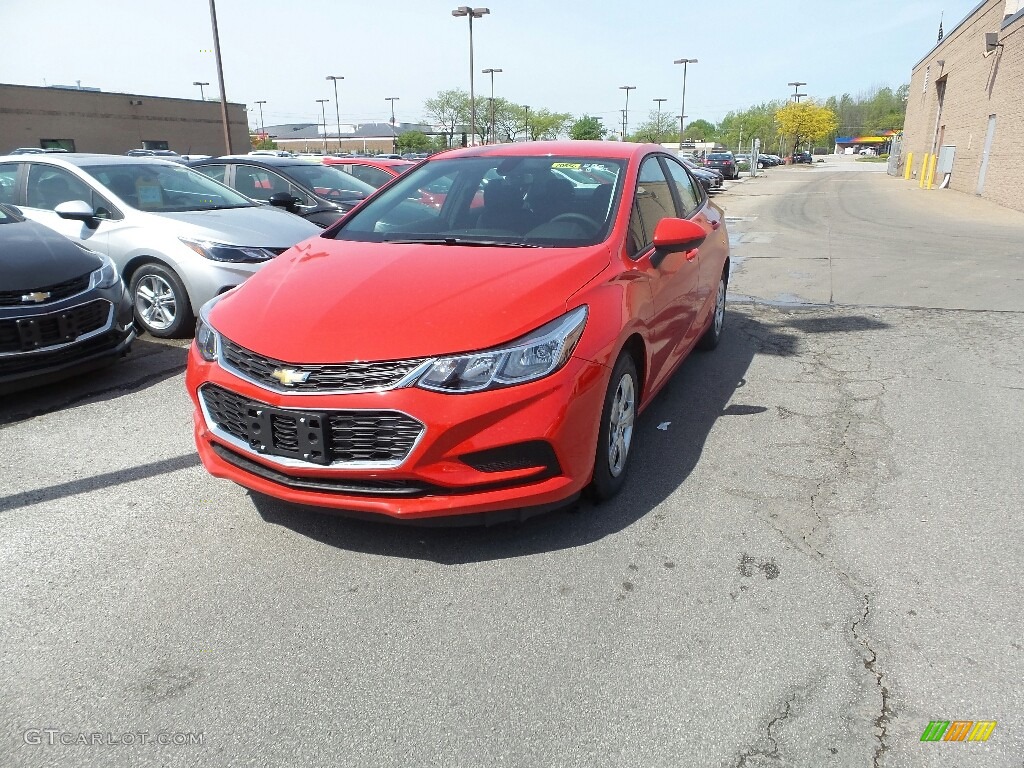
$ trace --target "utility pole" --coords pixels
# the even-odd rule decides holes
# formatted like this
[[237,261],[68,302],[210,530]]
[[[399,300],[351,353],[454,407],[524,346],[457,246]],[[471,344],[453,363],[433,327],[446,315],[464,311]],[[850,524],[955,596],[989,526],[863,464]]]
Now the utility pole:
[[[338,152],[340,152],[341,145],[340,144],[340,109],[338,99],[337,80],[345,78],[342,76],[327,76],[326,79],[334,82],[335,103],[336,107],[337,133]],[[326,136],[326,127],[325,129],[325,138]]]
[[626,86],[620,86],[620,90],[624,90],[626,92],[625,107],[623,114],[623,135],[622,140],[625,142],[628,128],[628,110],[629,92],[636,89],[636,86],[624,85]]
[[684,68],[682,95],[682,100],[680,114],[680,150],[684,137],[685,121],[686,117],[685,102],[686,92],[687,70],[688,64],[693,63],[698,63],[698,59],[692,59],[682,58],[673,62],[676,64],[683,64]]
[[324,104],[330,100],[328,99],[318,99],[317,102],[321,104],[322,113],[323,137],[323,151],[324,155],[328,155],[327,143],[326,114]]
[[652,100],[658,104],[657,119],[657,143],[661,144],[662,134],[661,113],[663,101],[664,102],[668,100],[664,98],[656,98]]
[[215,0],[209,0],[216,64],[220,91],[222,119],[226,151],[229,155],[233,153],[230,133],[226,94],[224,82],[222,61],[217,20],[215,4]]

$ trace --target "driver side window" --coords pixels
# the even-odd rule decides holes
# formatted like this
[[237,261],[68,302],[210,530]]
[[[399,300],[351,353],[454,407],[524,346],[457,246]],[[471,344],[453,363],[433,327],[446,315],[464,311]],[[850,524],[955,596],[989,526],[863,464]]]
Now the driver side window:
[[91,206],[95,207],[92,191],[87,185],[70,173],[60,168],[47,166],[40,164],[32,164],[29,170],[26,207],[53,210],[62,203],[74,200],[83,200]]
[[653,243],[653,233],[658,223],[664,218],[677,216],[675,205],[668,180],[657,157],[652,155],[644,161],[640,168],[630,223],[630,237],[627,245],[630,257],[638,256]]

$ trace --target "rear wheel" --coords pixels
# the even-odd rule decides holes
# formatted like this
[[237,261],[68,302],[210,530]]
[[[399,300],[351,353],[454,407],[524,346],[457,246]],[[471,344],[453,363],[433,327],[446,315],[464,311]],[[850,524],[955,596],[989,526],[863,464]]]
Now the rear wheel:
[[130,290],[137,324],[150,335],[162,338],[177,338],[193,330],[194,320],[187,292],[179,277],[171,269],[151,261],[139,267],[132,276]]
[[618,493],[625,481],[630,457],[639,395],[638,377],[635,363],[627,352],[623,352],[614,367],[605,399],[599,432],[592,482],[589,488],[590,494],[597,502],[609,499]]
[[724,317],[726,300],[727,284],[726,274],[722,273],[716,292],[716,300],[711,323],[697,344],[699,349],[709,351],[715,349],[719,344],[724,326]]

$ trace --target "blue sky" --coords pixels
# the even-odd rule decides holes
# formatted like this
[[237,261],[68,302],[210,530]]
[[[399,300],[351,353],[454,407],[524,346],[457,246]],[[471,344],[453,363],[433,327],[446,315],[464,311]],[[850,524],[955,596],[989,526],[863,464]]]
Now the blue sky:
[[[857,3],[828,0],[723,0],[713,3],[649,0],[643,3],[578,0],[483,0],[492,13],[474,24],[477,96],[490,95],[490,81],[479,70],[496,67],[495,94],[532,107],[601,116],[607,125],[616,125],[625,100],[621,85],[637,86],[629,95],[630,125],[637,125],[655,105],[653,98],[666,98],[664,110],[679,114],[683,68],[672,63],[677,58],[698,58],[688,69],[686,110],[690,119],[719,120],[726,112],[792,93],[787,81],[806,81],[803,91],[820,98],[909,81],[911,67],[934,45],[941,11],[947,33],[977,4],[977,0],[861,0]],[[265,99],[264,124],[319,121],[318,98],[329,98],[329,119],[333,110],[333,86],[324,77],[337,74],[342,122],[384,121],[390,116],[386,96],[397,96],[396,117],[403,122],[421,119],[424,100],[443,88],[469,87],[468,22],[450,16],[456,2],[435,0],[308,0],[292,3],[264,0],[216,0],[228,99],[249,104]],[[48,0],[43,4],[0,0],[0,26],[6,31],[0,82],[30,85],[74,84],[148,95],[199,98],[194,81],[208,81],[207,98],[217,93],[208,0],[178,0],[172,3],[107,0],[89,5],[77,0]]]

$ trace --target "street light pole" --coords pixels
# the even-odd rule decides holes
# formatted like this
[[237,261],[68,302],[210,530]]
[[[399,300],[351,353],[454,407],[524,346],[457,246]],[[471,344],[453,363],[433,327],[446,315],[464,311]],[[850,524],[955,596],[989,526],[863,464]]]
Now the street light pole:
[[489,8],[472,8],[468,6],[461,6],[451,11],[452,17],[468,17],[469,23],[469,50],[471,122],[472,142],[476,144],[476,123],[474,77],[473,24],[473,18],[479,18],[490,13]]
[[685,122],[686,116],[685,104],[686,92],[687,70],[689,63],[698,63],[698,59],[692,59],[682,58],[673,62],[676,64],[683,64],[684,68],[681,109],[680,112],[680,132],[679,141],[681,150],[684,139]]
[[323,121],[323,144],[324,154],[327,154],[326,116],[324,105],[330,100],[328,99],[318,99],[317,102],[321,104],[322,113]]
[[340,153],[340,109],[338,99],[337,81],[345,78],[342,76],[327,76],[326,79],[334,81],[335,102],[336,108],[337,136],[338,150]]
[[623,141],[626,140],[628,125],[628,110],[629,92],[636,89],[636,86],[631,86],[628,85],[624,86],[620,86],[620,90],[624,90],[626,93],[625,104],[625,108],[623,112]]
[[662,136],[661,123],[661,117],[662,103],[668,100],[664,98],[656,98],[652,100],[658,104],[657,121],[657,134],[658,142],[660,145]]
[[390,102],[391,110],[391,114],[390,123],[392,128],[393,140],[393,152],[397,154],[397,134],[395,128],[395,124],[394,101],[399,100],[400,97],[385,97],[385,100]]
[[210,84],[207,82],[194,81],[193,85],[199,86],[201,93],[201,100],[205,101],[204,86],[208,86]]
[[807,95],[799,93],[799,87],[808,84],[805,82],[794,81],[787,84],[794,87],[794,93],[793,97],[796,103],[799,103],[800,98]]
[[503,70],[499,68],[490,68],[482,70],[482,74],[490,74],[491,84],[490,109],[490,126],[489,133],[490,143],[494,143],[495,123],[494,98],[494,74],[503,72]]
[[525,113],[525,125],[526,141],[530,141],[529,126],[529,105],[524,105]]
[[223,128],[226,150],[229,155],[233,153],[230,133],[226,94],[225,89],[223,71],[215,4],[215,0],[209,0],[216,64],[220,89],[221,107]]
[[262,107],[263,104],[268,103],[264,100],[260,100],[255,102],[259,106],[260,124],[260,132],[263,137],[264,142],[266,139],[266,135],[265,126],[263,118]]

